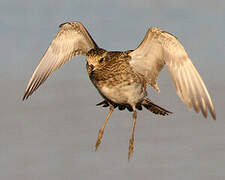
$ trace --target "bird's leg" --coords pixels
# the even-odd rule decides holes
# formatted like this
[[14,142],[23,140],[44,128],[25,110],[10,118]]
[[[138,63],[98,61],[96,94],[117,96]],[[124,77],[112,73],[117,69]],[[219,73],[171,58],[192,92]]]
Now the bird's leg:
[[134,134],[136,122],[137,114],[136,108],[134,106],[133,109],[133,115],[132,128],[132,132],[129,142],[129,148],[128,157],[128,161],[129,161],[131,156],[133,155],[134,143]]
[[110,104],[109,103],[110,106],[109,111],[106,118],[104,123],[100,129],[98,135],[98,136],[95,147],[95,151],[97,151],[99,145],[100,145],[102,137],[103,137],[104,129],[112,113],[114,109],[114,106]]

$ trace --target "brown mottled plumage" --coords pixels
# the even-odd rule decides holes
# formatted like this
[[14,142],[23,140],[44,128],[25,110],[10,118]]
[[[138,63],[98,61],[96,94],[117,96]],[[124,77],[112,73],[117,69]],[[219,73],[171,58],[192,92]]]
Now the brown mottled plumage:
[[100,128],[95,148],[97,149],[101,141],[105,127],[113,111],[117,106],[119,110],[127,109],[133,112],[132,133],[130,138],[129,145],[128,160],[133,153],[134,143],[134,133],[137,115],[136,109],[140,110],[144,107],[155,114],[159,114],[164,116],[170,114],[171,112],[151,102],[147,97],[146,87],[149,83],[153,88],[159,92],[157,84],[157,78],[164,65],[168,65],[168,70],[176,89],[178,95],[188,108],[193,108],[198,113],[201,111],[206,118],[209,110],[213,118],[216,119],[216,113],[212,101],[204,83],[178,39],[171,34],[164,31],[158,28],[153,27],[148,30],[144,39],[138,47],[134,50],[130,50],[122,52],[109,52],[103,49],[99,48],[83,25],[78,22],[69,22],[59,25],[60,29],[56,36],[51,43],[34,72],[29,82],[24,95],[23,100],[28,98],[48,77],[52,73],[68,60],[77,55],[82,55],[86,56],[87,64],[86,68],[91,81],[105,100],[97,104],[105,107],[109,107],[109,111],[103,126]]

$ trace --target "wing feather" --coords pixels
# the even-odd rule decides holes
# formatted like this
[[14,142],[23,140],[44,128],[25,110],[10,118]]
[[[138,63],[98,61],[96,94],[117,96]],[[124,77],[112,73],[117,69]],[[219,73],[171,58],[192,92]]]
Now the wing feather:
[[193,108],[198,114],[201,110],[205,118],[208,114],[208,108],[214,120],[216,119],[216,115],[213,103],[206,87],[201,77],[188,56],[184,48],[177,38],[171,34],[164,31],[158,28],[153,27],[148,30],[144,39],[138,47],[138,48],[130,53],[131,59],[130,63],[133,68],[139,73],[143,75],[148,83],[154,88],[159,91],[157,84],[157,78],[165,63],[168,67],[168,71],[176,89],[177,93],[180,98],[189,109]]
[[86,54],[90,49],[98,47],[97,46],[97,45],[92,38],[88,32],[82,24],[78,22],[70,22],[59,25],[60,29],[59,31],[51,43],[49,47],[43,56],[39,64],[35,70],[31,78],[25,91],[25,93],[23,97],[23,100],[28,98],[48,77],[48,76],[62,65],[67,61],[73,57],[77,55],[86,55]]

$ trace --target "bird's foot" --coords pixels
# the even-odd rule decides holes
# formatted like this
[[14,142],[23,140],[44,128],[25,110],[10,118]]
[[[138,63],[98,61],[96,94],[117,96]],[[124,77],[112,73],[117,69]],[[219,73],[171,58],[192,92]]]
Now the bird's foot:
[[95,151],[97,151],[99,145],[100,145],[102,137],[103,137],[104,130],[101,128],[99,131],[98,136],[95,147]]
[[129,142],[129,147],[128,158],[128,162],[130,160],[131,156],[132,156],[134,151],[133,152],[134,146],[134,140],[132,137]]

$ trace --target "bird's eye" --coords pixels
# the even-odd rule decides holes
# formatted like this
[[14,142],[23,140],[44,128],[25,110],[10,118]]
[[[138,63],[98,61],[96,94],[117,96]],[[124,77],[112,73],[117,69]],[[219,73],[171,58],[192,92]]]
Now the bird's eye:
[[101,58],[99,61],[101,64],[104,60],[104,58]]

